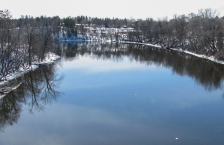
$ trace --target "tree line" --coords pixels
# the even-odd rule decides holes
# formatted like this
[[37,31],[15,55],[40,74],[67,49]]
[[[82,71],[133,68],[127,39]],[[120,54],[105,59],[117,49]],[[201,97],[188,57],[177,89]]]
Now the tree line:
[[131,34],[129,34],[129,38],[132,39],[151,43],[158,44],[165,48],[171,48],[169,47],[186,49],[197,53],[211,55],[217,54],[218,55],[222,55],[224,46],[223,44],[224,38],[224,17],[219,17],[216,11],[214,11],[211,9],[198,10],[198,14],[194,14],[192,13],[187,16],[185,15],[181,15],[179,16],[175,15],[174,18],[169,20],[166,18],[156,21],[152,19],[140,20],[136,21],[134,27],[137,31]]

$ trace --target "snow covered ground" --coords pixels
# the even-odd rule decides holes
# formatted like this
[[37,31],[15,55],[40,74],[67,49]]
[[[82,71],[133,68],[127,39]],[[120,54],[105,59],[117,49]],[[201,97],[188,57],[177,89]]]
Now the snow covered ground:
[[46,57],[43,61],[38,63],[34,63],[34,64],[24,69],[25,68],[21,68],[16,72],[12,73],[8,75],[3,79],[0,82],[0,99],[4,97],[6,94],[15,89],[19,87],[22,83],[18,83],[17,85],[6,85],[9,83],[13,80],[21,76],[30,71],[32,71],[36,69],[41,65],[49,64],[54,62],[56,60],[60,58],[60,56],[56,55],[53,53],[48,53],[46,56]]

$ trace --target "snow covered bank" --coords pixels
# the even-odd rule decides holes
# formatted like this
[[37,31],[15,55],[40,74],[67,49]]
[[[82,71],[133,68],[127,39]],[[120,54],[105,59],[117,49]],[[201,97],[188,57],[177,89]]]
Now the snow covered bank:
[[43,61],[38,63],[35,63],[35,65],[40,65],[53,63],[54,61],[60,58],[61,57],[53,53],[48,53]]
[[21,81],[16,81],[15,83],[11,84],[5,83],[7,84],[2,85],[0,88],[0,100],[2,98],[8,93],[13,90],[17,89],[23,82]]
[[23,83],[18,83],[17,85],[13,85],[9,83],[11,82],[17,78],[18,78],[26,73],[30,71],[32,71],[36,69],[42,65],[44,65],[52,63],[56,60],[60,58],[60,56],[56,55],[53,53],[48,53],[45,58],[42,62],[34,62],[34,64],[30,66],[25,68],[21,68],[17,71],[9,74],[0,81],[0,99],[2,98],[8,93],[12,90],[13,90],[20,86]]
[[134,44],[139,44],[143,45],[148,46],[159,48],[161,48],[161,46],[157,44],[153,44],[147,43],[138,42],[124,41],[120,41],[120,43]]
[[[187,50],[183,50],[180,48],[168,48],[171,50],[178,52],[184,53],[195,56],[196,57],[206,59],[216,63],[223,64],[224,64],[224,61],[220,61],[214,58],[214,56],[208,56],[200,54],[198,54],[191,52]],[[141,44],[147,46],[149,46],[157,48],[162,48],[161,46],[157,44],[143,43],[137,42],[125,41],[121,41],[121,43],[134,44]]]
[[155,47],[157,48],[161,48],[161,46],[156,44],[152,44],[146,43],[143,45]]
[[[220,61],[214,58],[214,56],[208,56],[200,54],[198,54],[191,52],[187,50],[184,50],[180,48],[168,48],[171,50],[178,52],[184,53],[195,56],[196,57],[206,59],[216,63],[223,64],[224,64],[224,61]],[[156,44],[155,45],[153,44],[145,43],[142,45],[150,46],[158,48],[162,48],[160,45]]]
[[196,57],[206,59],[216,63],[223,64],[224,64],[224,62],[222,61],[220,61],[214,58],[214,56],[208,56],[200,54],[198,54],[191,52],[187,50],[184,50],[176,48],[170,48],[171,50],[184,53],[195,56]]

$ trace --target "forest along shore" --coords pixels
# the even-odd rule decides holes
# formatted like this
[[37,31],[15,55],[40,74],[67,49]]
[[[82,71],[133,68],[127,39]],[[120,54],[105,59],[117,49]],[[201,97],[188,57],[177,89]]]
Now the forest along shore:
[[60,57],[55,55],[58,47],[56,42],[54,38],[54,32],[57,28],[56,20],[54,19],[49,20],[49,19],[43,17],[35,19],[28,17],[17,19],[13,19],[12,16],[8,10],[2,11],[0,9],[0,86],[5,84],[10,81],[21,76],[22,75],[37,68],[41,65],[50,63],[54,61]]

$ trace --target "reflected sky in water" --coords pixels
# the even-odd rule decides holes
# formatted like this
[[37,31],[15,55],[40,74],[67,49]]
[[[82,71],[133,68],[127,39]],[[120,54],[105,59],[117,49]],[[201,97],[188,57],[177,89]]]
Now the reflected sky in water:
[[115,145],[147,145],[151,144],[156,145],[201,145],[220,144],[224,143],[224,99],[222,96],[224,90],[219,88],[211,91],[207,90],[193,79],[187,75],[181,76],[176,74],[169,68],[159,65],[152,64],[148,65],[131,59],[127,56],[123,56],[118,60],[108,59],[104,60],[87,54],[85,55],[77,55],[75,58],[67,60],[62,58],[60,66],[57,71],[58,75],[63,73],[64,77],[58,89],[63,95],[50,105],[46,105],[44,111],[29,113],[29,108],[23,104],[22,112],[17,123],[12,126],[7,126],[0,134],[0,144],[21,145],[31,144],[34,145],[46,144],[51,145],[97,145],[102,144]]

